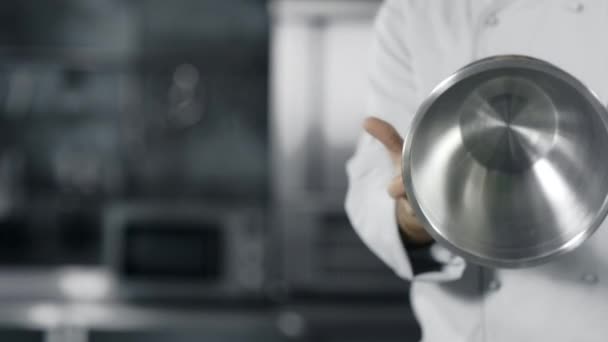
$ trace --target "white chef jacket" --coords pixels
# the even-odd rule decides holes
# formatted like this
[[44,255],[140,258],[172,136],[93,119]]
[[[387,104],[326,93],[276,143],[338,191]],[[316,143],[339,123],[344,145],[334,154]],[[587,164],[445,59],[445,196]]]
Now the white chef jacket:
[[[414,266],[400,240],[395,215],[394,201],[388,196],[386,187],[394,175],[388,154],[380,143],[364,133],[353,156],[347,165],[349,185],[345,206],[354,228],[369,248],[401,277],[411,281],[411,303],[422,327],[422,342],[486,341],[499,342],[529,341],[576,342],[608,341],[608,229],[606,223],[586,242],[576,250],[541,266],[515,270],[492,270],[469,264],[436,244],[431,247],[432,255],[442,266],[440,270],[414,275]],[[500,54],[523,54],[546,60],[571,73],[596,92],[604,104],[608,96],[608,1],[532,0],[507,1],[495,0],[389,0],[383,5],[376,19],[370,71],[370,90],[368,114],[380,117],[392,123],[404,136],[417,108],[438,82],[461,67],[477,59]]]

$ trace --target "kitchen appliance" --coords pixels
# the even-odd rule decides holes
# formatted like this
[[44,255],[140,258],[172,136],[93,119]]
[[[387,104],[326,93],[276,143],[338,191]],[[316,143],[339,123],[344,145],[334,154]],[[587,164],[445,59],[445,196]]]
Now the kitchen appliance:
[[408,291],[402,280],[369,250],[353,229],[344,211],[344,197],[347,189],[346,162],[353,154],[361,131],[361,123],[365,115],[365,95],[367,80],[360,66],[366,64],[366,54],[359,53],[366,50],[373,33],[373,20],[381,3],[373,1],[324,1],[274,1],[272,10],[274,21],[272,36],[272,112],[270,133],[272,162],[271,189],[276,216],[277,240],[281,246],[282,258],[277,258],[284,282],[283,287],[291,297],[347,297],[351,300],[369,298],[407,305]]
[[266,226],[262,210],[254,208],[236,208],[214,207],[204,203],[172,204],[148,203],[135,205],[117,204],[107,208],[104,215],[104,258],[118,281],[117,295],[122,298],[145,299],[156,298],[179,299],[189,298],[208,299],[252,298],[261,296],[265,279]]
[[520,267],[536,265],[577,247],[599,227],[608,210],[608,157],[602,151],[608,144],[608,116],[605,108],[591,90],[568,73],[544,61],[529,57],[508,55],[482,59],[459,70],[438,85],[418,110],[404,145],[403,172],[407,194],[428,232],[438,241],[457,254],[477,263],[494,267]]

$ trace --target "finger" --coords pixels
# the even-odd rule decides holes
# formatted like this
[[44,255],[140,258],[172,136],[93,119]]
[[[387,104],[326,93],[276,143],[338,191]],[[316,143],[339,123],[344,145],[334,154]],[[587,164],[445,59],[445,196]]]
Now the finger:
[[371,135],[382,143],[387,149],[393,158],[400,156],[403,143],[403,139],[399,134],[394,127],[385,121],[374,117],[367,117],[364,122],[364,129]]
[[404,188],[403,180],[401,175],[398,175],[390,182],[388,188],[388,192],[391,197],[395,199],[403,198],[406,197],[405,186]]
[[400,229],[411,239],[420,243],[424,243],[432,241],[432,237],[428,233],[418,218],[414,215],[409,202],[403,199],[397,201],[397,205],[400,210],[397,211]]
[[408,231],[412,232],[425,231],[424,227],[420,222],[419,220],[415,218],[410,216],[406,216],[404,221]]
[[424,230],[424,226],[413,213],[411,206],[406,200],[403,199],[398,201],[398,205],[402,207],[402,210],[399,211],[400,216],[400,220],[407,228],[407,230],[417,231]]
[[413,222],[406,222],[406,228],[401,228],[409,239],[419,243],[427,243],[433,240],[433,239],[428,233],[423,226],[415,221]]
[[403,206],[404,210],[409,216],[416,217],[416,214],[410,203],[407,199],[403,198],[402,198],[400,199],[399,200],[400,204]]

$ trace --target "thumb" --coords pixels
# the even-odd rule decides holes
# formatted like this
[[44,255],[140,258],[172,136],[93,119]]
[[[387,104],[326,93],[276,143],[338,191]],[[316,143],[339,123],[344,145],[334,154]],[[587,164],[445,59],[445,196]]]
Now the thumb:
[[391,197],[395,199],[403,198],[407,198],[407,196],[403,182],[403,179],[401,175],[398,175],[390,182],[388,188],[388,192]]
[[403,144],[403,139],[392,125],[385,121],[374,117],[369,117],[365,119],[363,126],[366,131],[385,146],[393,160],[399,160]]

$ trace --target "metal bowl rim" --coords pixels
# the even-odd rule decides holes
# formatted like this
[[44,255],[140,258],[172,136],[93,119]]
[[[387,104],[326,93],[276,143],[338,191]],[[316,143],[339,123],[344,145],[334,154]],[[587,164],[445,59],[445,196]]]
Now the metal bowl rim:
[[403,181],[407,196],[418,218],[432,237],[451,252],[464,258],[474,263],[490,267],[515,268],[532,267],[546,262],[553,258],[574,250],[584,242],[600,227],[608,213],[608,193],[593,222],[587,228],[560,246],[543,254],[527,258],[509,259],[493,258],[472,253],[455,245],[442,235],[439,229],[430,223],[416,199],[410,167],[410,154],[406,152],[411,150],[413,136],[426,113],[438,98],[454,85],[462,80],[485,71],[510,67],[531,69],[545,73],[555,77],[570,85],[591,103],[603,122],[605,128],[608,132],[608,111],[601,103],[596,93],[569,73],[550,63],[533,57],[521,55],[498,55],[477,60],[459,69],[439,83],[430,93],[418,108],[404,142],[402,152],[402,169]]

